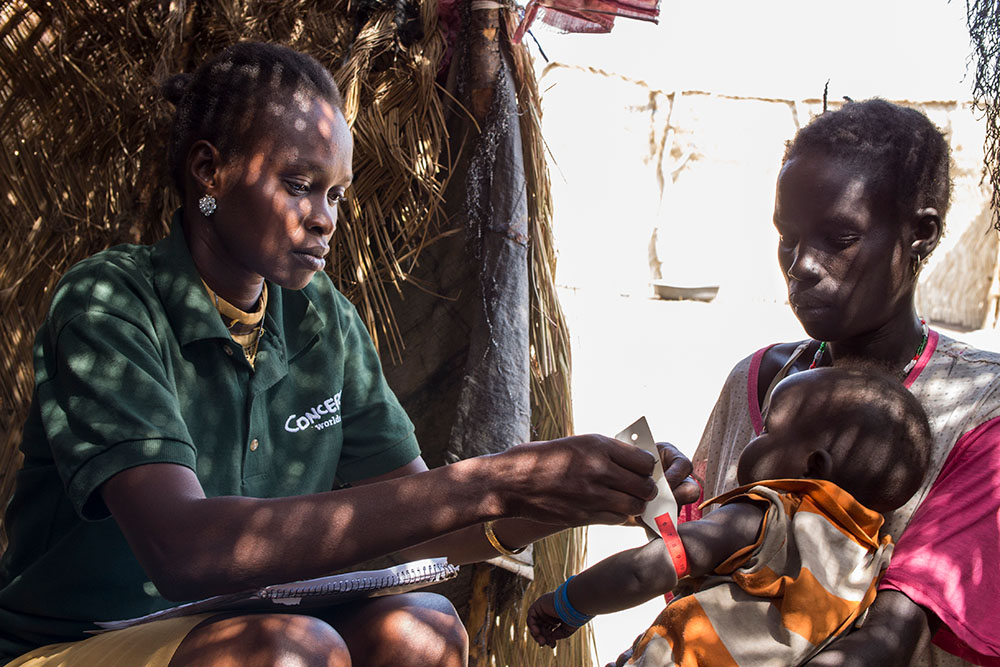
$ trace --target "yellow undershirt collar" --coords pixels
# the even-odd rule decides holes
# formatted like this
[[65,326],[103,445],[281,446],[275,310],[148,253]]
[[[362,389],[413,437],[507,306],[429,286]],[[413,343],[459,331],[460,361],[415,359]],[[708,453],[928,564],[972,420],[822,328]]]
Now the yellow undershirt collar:
[[234,341],[240,344],[249,363],[253,368],[260,339],[263,334],[263,321],[266,310],[267,298],[267,284],[263,283],[261,294],[256,308],[252,313],[245,312],[222,298],[209,287],[202,278],[203,284]]

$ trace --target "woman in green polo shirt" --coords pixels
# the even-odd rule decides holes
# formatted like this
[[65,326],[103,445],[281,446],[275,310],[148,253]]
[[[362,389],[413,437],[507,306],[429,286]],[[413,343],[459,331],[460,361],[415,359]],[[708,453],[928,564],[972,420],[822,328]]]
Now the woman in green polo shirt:
[[[384,381],[377,357],[356,312],[322,271],[343,195],[351,182],[352,141],[330,73],[308,56],[274,45],[242,42],[167,86],[177,111],[170,149],[172,173],[184,199],[168,238],[152,246],[119,246],[74,266],[61,281],[36,342],[36,389],[22,444],[25,460],[6,519],[11,543],[0,564],[0,658],[19,664],[256,665],[295,659],[300,665],[461,665],[466,659],[468,637],[448,600],[430,593],[411,593],[342,606],[321,618],[298,614],[199,616],[153,623],[85,639],[96,621],[135,617],[187,600],[325,574],[378,555],[402,551],[409,557],[446,555],[455,563],[482,560],[568,526],[637,515],[653,493],[652,456],[599,435],[532,444],[428,471],[414,439],[412,425]],[[353,487],[333,491],[335,475]]]

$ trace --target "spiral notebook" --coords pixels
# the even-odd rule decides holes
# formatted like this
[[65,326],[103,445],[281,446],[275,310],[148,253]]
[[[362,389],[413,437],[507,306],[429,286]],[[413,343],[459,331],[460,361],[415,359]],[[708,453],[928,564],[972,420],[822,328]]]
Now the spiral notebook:
[[278,611],[295,611],[291,607],[306,608],[335,605],[362,598],[402,593],[450,579],[458,575],[459,567],[451,564],[444,557],[409,562],[379,570],[358,571],[312,579],[268,586],[257,590],[217,596],[181,605],[136,618],[94,623],[104,631],[115,630],[163,619],[208,612],[273,610]]

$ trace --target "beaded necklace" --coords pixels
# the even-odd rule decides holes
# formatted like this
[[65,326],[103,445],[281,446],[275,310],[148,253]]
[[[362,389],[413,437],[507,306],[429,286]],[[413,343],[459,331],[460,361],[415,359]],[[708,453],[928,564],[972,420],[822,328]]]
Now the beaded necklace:
[[255,312],[247,313],[218,296],[203,280],[203,284],[208,292],[233,340],[241,345],[245,357],[251,367],[255,369],[255,362],[260,342],[264,332],[263,322],[267,301],[267,284],[263,284],[262,291]]
[[[928,326],[924,318],[920,318],[922,329],[922,340],[914,356],[903,369],[903,373],[904,379],[911,372],[925,348],[928,340],[929,332]],[[827,341],[822,341],[817,350],[809,367],[810,370],[817,367],[828,345]]]

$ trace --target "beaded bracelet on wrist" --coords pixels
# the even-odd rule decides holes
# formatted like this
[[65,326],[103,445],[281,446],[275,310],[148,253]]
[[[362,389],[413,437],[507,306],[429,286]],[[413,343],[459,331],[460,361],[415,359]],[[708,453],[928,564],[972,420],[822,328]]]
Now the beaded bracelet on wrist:
[[575,575],[568,578],[556,591],[554,595],[554,604],[555,610],[562,623],[577,628],[584,625],[595,617],[582,613],[573,607],[568,598],[567,591],[568,585],[575,577]]

